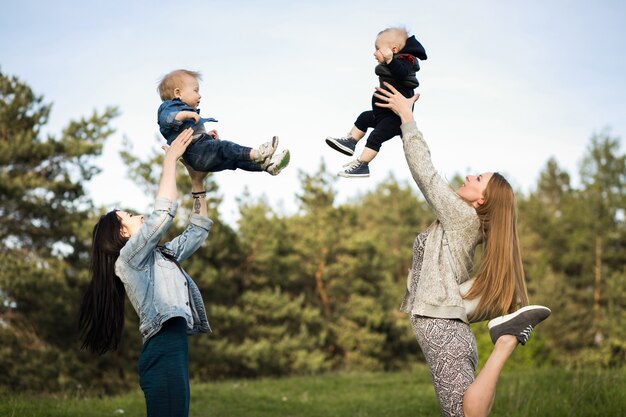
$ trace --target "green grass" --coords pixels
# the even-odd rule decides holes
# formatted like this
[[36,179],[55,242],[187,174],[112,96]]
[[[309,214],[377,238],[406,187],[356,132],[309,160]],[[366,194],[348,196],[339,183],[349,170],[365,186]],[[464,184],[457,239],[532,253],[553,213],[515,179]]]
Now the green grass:
[[[236,380],[211,383],[192,383],[191,417],[235,417],[242,416],[265,417],[371,417],[440,416],[428,369],[419,367],[410,372],[335,374],[313,377],[296,377],[280,379]],[[564,371],[556,369],[511,371],[502,375],[492,416],[538,416],[559,417],[626,416],[626,370],[604,371]],[[142,392],[138,390],[124,395],[104,398],[78,398],[74,395],[50,396],[0,395],[0,417],[34,417],[145,416]]]

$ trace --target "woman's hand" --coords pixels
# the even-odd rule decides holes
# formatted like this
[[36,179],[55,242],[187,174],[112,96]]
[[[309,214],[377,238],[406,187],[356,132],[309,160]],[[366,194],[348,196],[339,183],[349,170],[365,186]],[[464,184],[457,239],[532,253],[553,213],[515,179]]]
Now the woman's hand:
[[373,95],[384,102],[375,102],[377,106],[391,109],[395,113],[400,116],[402,123],[414,120],[413,119],[412,105],[419,99],[420,94],[416,93],[413,97],[407,98],[398,92],[391,84],[384,82],[384,84],[387,89],[376,87],[376,93]]
[[178,160],[184,153],[191,142],[193,132],[193,128],[188,128],[181,132],[177,137],[171,144],[170,146],[162,146],[162,148],[166,153],[166,158],[170,157],[175,160]]
[[204,190],[203,182],[209,172],[199,171],[195,170],[190,166],[181,158],[180,162],[184,165],[188,172],[191,180],[192,186],[192,192],[196,192]]
[[192,191],[199,191],[204,189],[203,182],[209,172],[197,171],[195,170],[184,161],[181,157],[191,142],[191,138],[193,131],[190,127],[184,131],[173,141],[169,147],[164,145],[162,148],[166,153],[166,158],[170,157],[175,160],[179,160],[184,165],[188,172],[192,183]]
[[176,161],[181,158],[191,141],[193,131],[190,127],[179,134],[169,147],[165,146],[162,147],[166,153],[163,163],[163,169],[159,186],[157,197],[164,197],[171,201],[175,201],[177,197],[176,174]]
[[219,135],[217,130],[212,130],[206,133],[214,139],[219,140]]

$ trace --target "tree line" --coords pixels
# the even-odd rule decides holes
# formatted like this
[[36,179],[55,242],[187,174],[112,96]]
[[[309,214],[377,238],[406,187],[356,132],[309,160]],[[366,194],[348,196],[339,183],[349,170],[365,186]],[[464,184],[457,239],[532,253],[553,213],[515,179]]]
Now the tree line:
[[[243,195],[239,202],[240,218],[235,228],[220,220],[220,193],[213,177],[208,177],[210,217],[216,222],[207,243],[183,265],[201,289],[214,334],[190,338],[191,376],[201,380],[234,377],[281,376],[343,370],[402,370],[423,359],[405,315],[397,310],[405,289],[415,235],[434,219],[415,185],[389,178],[351,202],[337,203],[334,177],[322,164],[316,173],[299,172],[298,210],[292,214],[277,213],[265,199]],[[95,163],[112,131],[111,123],[119,112],[112,107],[68,123],[59,135],[41,134],[52,108],[25,83],[0,71],[0,342],[0,390],[33,391],[86,390],[108,394],[137,384],[135,367],[141,344],[137,317],[128,302],[123,340],[118,351],[97,357],[80,350],[77,328],[77,308],[89,278],[90,231],[104,208],[96,207],[84,187],[99,171]],[[550,305],[554,314],[534,336],[535,340],[516,353],[518,365],[622,367],[626,362],[626,295],[625,158],[619,139],[606,130],[593,135],[582,161],[577,182],[552,159],[547,162],[534,189],[527,194],[517,193],[521,239],[531,303]],[[148,193],[155,193],[161,157],[158,153],[141,160],[126,146],[121,152],[131,178]],[[484,323],[473,325],[482,358],[490,352],[491,345]],[[169,232],[169,238],[184,230],[186,213],[178,213],[178,222]],[[190,188],[182,166],[179,178],[181,190]]]

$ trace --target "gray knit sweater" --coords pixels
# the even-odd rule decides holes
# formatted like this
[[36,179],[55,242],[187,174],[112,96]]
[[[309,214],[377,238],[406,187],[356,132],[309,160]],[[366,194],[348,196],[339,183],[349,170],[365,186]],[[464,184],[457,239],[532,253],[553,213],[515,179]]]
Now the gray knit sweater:
[[460,284],[470,279],[475,248],[481,239],[479,219],[474,208],[459,197],[449,185],[436,171],[433,165],[428,147],[414,121],[401,125],[404,151],[410,170],[415,181],[435,215],[437,220],[429,226],[421,261],[414,258],[409,278],[410,286],[414,291],[408,291],[402,304],[402,311],[415,315],[439,318],[459,319],[467,323],[468,319],[459,288]]

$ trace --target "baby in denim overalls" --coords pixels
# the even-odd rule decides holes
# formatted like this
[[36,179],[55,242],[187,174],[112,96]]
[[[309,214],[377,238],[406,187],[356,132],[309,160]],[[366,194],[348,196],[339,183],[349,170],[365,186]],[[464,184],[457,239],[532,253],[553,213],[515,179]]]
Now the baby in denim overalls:
[[285,150],[279,153],[275,153],[278,145],[278,137],[274,136],[272,140],[261,145],[256,149],[239,145],[230,141],[220,140],[217,130],[206,131],[204,126],[205,122],[218,122],[213,118],[204,118],[200,117],[198,106],[200,102],[199,85],[201,74],[197,72],[182,69],[173,71],[164,76],[158,86],[158,91],[163,102],[158,109],[158,122],[161,134],[167,139],[168,146],[184,129],[193,128],[193,139],[183,156],[184,161],[196,171],[215,172],[227,169],[240,169],[248,171],[265,171],[275,176],[288,165],[290,158],[289,150]]

